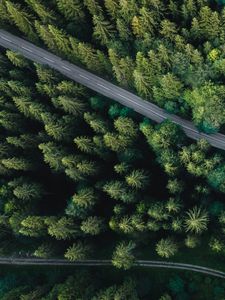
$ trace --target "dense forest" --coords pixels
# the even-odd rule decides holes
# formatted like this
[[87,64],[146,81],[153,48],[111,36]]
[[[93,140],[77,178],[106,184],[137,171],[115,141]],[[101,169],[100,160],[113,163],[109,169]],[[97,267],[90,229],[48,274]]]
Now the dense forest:
[[202,261],[201,249],[208,259],[223,258],[225,251],[224,229],[225,223],[225,206],[223,201],[225,189],[225,160],[222,152],[215,153],[204,140],[191,144],[179,127],[169,121],[156,125],[138,115],[129,109],[98,95],[71,81],[47,67],[31,63],[17,53],[8,50],[1,54],[0,106],[1,144],[0,143],[1,203],[0,229],[1,237],[0,245],[2,254],[31,255],[43,258],[63,256],[70,260],[90,258],[111,258],[115,267],[129,269],[137,258],[150,257],[155,254],[166,259],[176,255],[177,259],[184,260],[185,250]]
[[144,98],[164,108],[169,112],[178,114],[183,117],[192,119],[199,129],[209,133],[223,130],[225,122],[225,90],[224,86],[225,70],[225,9],[223,0],[185,0],[181,1],[173,0],[78,0],[51,0],[47,1],[35,0],[22,0],[18,1],[0,0],[0,21],[2,27],[15,32],[15,25],[20,34],[37,44],[44,45],[50,50],[77,64],[81,64],[88,69],[116,82],[125,88],[133,90]]
[[[115,268],[84,269],[32,271],[28,268],[20,273],[18,269],[0,270],[0,299],[7,300],[150,300],[225,300],[225,286],[222,280],[191,273],[153,270],[142,270],[132,267],[138,259],[165,260],[194,264],[225,271],[225,157],[224,152],[214,149],[203,139],[196,142],[189,140],[179,126],[167,120],[158,125],[128,108],[92,91],[44,65],[33,63],[14,51],[0,49],[0,256],[40,258],[64,258],[70,261],[89,259],[110,259]],[[0,0],[0,27],[7,30],[57,54],[61,57],[129,90],[173,113],[192,120],[199,129],[208,133],[225,130],[225,1],[203,0],[41,0]]]
[[139,270],[125,274],[107,269],[73,269],[61,270],[55,269],[51,270],[47,269],[31,270],[27,275],[27,269],[18,268],[13,274],[9,271],[1,270],[0,275],[0,296],[2,300],[84,300],[223,300],[225,296],[225,282],[221,279],[215,279],[197,274],[166,271],[164,275],[158,271],[151,272]]

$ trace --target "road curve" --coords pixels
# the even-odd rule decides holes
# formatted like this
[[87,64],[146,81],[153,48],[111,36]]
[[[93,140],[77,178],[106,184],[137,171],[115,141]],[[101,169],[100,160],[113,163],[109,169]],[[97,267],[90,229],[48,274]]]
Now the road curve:
[[[27,258],[1,257],[0,257],[0,265],[20,265],[27,266],[31,265],[50,266],[112,266],[111,260],[80,260],[72,262],[65,259],[49,259]],[[212,276],[225,279],[225,272],[209,268],[196,265],[170,262],[160,261],[137,260],[134,264],[134,267],[160,268],[183,270],[191,271],[201,273]]]
[[162,109],[155,105],[142,99],[134,94],[111,83],[75,65],[70,63],[51,53],[35,45],[5,31],[0,28],[0,44],[2,47],[17,51],[27,58],[35,62],[47,65],[63,74],[67,77],[97,92],[122,104],[123,105],[131,108],[142,115],[151,119],[159,123],[167,119],[168,119],[181,126],[188,137],[197,140],[201,138],[205,138],[213,146],[220,149],[225,150],[225,135],[218,133],[209,135],[199,132],[197,128],[192,123],[177,116],[166,112]]

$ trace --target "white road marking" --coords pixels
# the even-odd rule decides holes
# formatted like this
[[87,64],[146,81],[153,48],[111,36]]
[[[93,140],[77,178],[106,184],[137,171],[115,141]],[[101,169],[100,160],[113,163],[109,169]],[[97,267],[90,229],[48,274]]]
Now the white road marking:
[[2,39],[8,41],[8,42],[12,42],[12,41],[6,38],[1,36]]
[[62,66],[62,68],[67,69],[65,70],[71,71],[71,69],[65,66]]
[[34,52],[32,50],[23,46],[20,48],[22,48],[27,51],[32,52]]
[[81,74],[78,75],[81,77],[89,80],[89,78]]
[[108,90],[110,90],[110,89],[103,85],[99,83],[97,83],[97,85],[102,87]]
[[43,57],[44,59],[49,61],[53,63],[54,63],[54,61],[46,57]]

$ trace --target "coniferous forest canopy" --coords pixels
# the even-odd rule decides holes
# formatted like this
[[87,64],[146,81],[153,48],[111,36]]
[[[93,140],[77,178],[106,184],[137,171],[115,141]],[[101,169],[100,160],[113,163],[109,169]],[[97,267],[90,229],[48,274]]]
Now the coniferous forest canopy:
[[[115,269],[107,267],[51,270],[9,269],[5,267],[0,272],[0,299],[85,300],[137,299],[178,300],[194,299],[225,300],[225,285],[223,281],[209,276],[168,270],[132,268],[136,260],[165,260],[199,265],[225,271],[225,152],[212,148],[204,139],[196,142],[187,138],[181,128],[168,120],[158,125],[129,109],[72,81],[46,66],[33,63],[14,51],[1,48],[0,57],[0,256],[40,258],[64,258],[70,261],[89,259],[111,259]],[[56,54],[133,92],[170,112],[191,120],[199,129],[208,133],[224,132],[225,116],[225,1],[193,0],[41,0],[8,1],[0,0],[0,27]]]

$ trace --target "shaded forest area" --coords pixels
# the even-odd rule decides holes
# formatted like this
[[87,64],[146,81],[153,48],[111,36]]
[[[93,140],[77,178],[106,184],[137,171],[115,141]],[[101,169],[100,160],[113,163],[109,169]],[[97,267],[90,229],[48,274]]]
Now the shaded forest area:
[[116,82],[126,88],[134,91],[144,98],[155,103],[169,112],[181,115],[182,117],[192,119],[199,129],[209,133],[215,132],[220,129],[224,132],[225,116],[225,90],[224,86],[225,70],[225,16],[224,1],[218,0],[185,0],[181,1],[167,0],[98,0],[52,0],[46,1],[34,0],[12,1],[0,0],[0,21],[2,27],[16,33],[15,25],[20,34],[37,44],[44,45],[50,50],[67,59],[107,78]]
[[43,267],[35,270],[29,269],[29,277],[27,270],[22,268],[13,268],[9,271],[1,268],[0,277],[0,296],[2,300],[77,300],[141,300],[220,300],[224,299],[225,293],[225,285],[223,280],[211,278],[204,275],[195,274],[186,272],[165,271],[163,275],[161,271],[155,270],[144,270],[137,269],[126,273],[106,268],[103,270],[96,268],[87,269],[83,268],[75,269],[71,268],[63,269],[45,269]]

